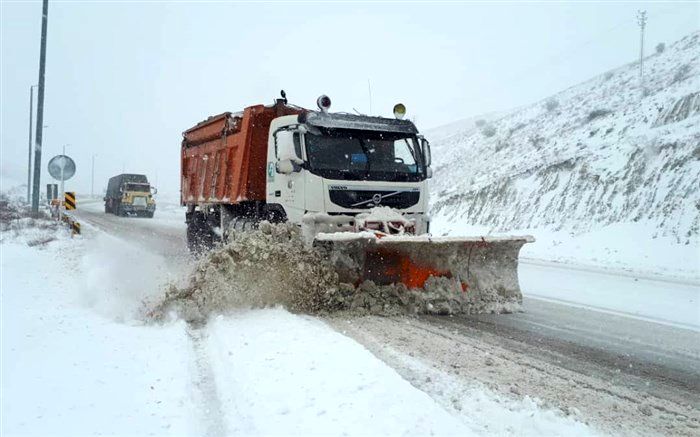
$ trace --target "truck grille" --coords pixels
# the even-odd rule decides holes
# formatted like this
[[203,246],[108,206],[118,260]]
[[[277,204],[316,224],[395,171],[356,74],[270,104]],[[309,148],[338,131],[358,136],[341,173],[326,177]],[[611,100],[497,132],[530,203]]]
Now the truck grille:
[[[385,206],[398,209],[405,209],[417,204],[420,198],[420,191],[376,191],[354,190],[329,190],[329,194],[331,202],[342,207],[352,209],[367,209],[376,206]],[[378,204],[375,200],[379,200]]]

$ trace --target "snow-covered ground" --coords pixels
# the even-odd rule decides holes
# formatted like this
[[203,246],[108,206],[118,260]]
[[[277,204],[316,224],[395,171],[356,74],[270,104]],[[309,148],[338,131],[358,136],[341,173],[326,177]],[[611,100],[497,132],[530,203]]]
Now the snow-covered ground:
[[65,232],[59,232],[59,239],[42,246],[28,247],[24,239],[2,242],[2,430],[1,435],[177,435],[199,433],[188,379],[190,346],[185,335],[185,323],[176,321],[164,326],[145,326],[133,319],[132,311],[139,301],[139,291],[146,291],[153,283],[145,272],[148,259],[135,263],[136,271],[123,259],[116,258],[114,264],[88,257],[95,254],[90,246],[101,242],[80,238],[70,239]]
[[[65,231],[58,231],[56,240],[30,247],[27,243],[45,237],[32,230],[2,235],[2,435],[378,435],[485,435],[495,428],[509,435],[586,434],[594,432],[582,423],[526,399],[509,399],[476,385],[455,401],[445,394],[422,392],[359,344],[315,318],[292,314],[282,309],[249,310],[215,318],[202,326],[193,326],[176,319],[156,325],[143,322],[144,304],[188,270],[181,260],[160,256],[84,224],[82,236],[71,239]],[[481,411],[477,416],[468,409],[446,408],[456,402]]]

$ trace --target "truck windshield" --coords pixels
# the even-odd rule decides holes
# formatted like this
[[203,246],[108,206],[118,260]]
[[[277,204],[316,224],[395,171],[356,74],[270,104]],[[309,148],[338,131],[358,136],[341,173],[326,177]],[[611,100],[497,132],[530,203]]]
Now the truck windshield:
[[305,136],[307,153],[310,171],[322,177],[333,179],[358,180],[407,181],[419,181],[425,179],[421,156],[416,138],[378,133],[369,137],[366,132],[357,133],[353,132],[336,133],[332,135],[315,135],[310,133]]
[[134,183],[128,183],[130,184],[126,184],[126,191],[146,192],[150,192],[150,185],[148,184]]

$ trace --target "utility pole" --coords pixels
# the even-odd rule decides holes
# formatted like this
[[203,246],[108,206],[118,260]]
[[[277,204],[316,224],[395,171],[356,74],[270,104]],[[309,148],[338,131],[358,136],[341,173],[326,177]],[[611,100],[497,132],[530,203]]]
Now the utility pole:
[[32,212],[34,216],[38,215],[40,191],[41,160],[42,146],[43,113],[44,99],[45,71],[47,36],[48,12],[48,0],[43,0],[42,27],[40,53],[40,62],[38,88],[38,107],[37,111],[35,155],[33,182]]
[[32,138],[33,116],[33,89],[38,85],[30,85],[30,99],[29,122],[29,129],[28,152],[28,161],[27,192],[27,196],[26,198],[27,204],[31,204],[31,190],[32,184],[31,177],[32,173],[31,169],[32,147]]
[[94,196],[94,176],[95,158],[96,154],[93,154],[92,157],[91,179],[91,198],[95,197]]
[[640,87],[642,91],[642,97],[644,94],[643,67],[644,43],[644,33],[647,20],[646,11],[639,10],[637,14],[638,25],[640,26],[640,68],[639,72],[640,76]]

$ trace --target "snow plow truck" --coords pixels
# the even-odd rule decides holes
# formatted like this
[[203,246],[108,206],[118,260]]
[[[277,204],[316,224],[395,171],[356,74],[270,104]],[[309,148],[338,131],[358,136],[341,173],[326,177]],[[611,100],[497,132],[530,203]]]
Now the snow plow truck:
[[250,106],[239,112],[227,112],[210,117],[183,132],[181,148],[181,204],[186,207],[187,241],[189,249],[194,252],[205,250],[226,239],[229,232],[253,230],[263,221],[274,223],[291,222],[300,226],[309,243],[326,251],[342,281],[358,284],[368,280],[381,285],[402,284],[411,289],[430,290],[430,286],[451,287],[457,292],[494,303],[497,310],[522,301],[517,274],[519,249],[532,237],[431,237],[428,210],[428,182],[432,175],[430,145],[411,121],[404,119],[405,107],[399,103],[394,108],[394,118],[330,112],[331,99],[323,94],[317,101],[318,110],[310,110],[289,104],[283,91],[274,104]]

